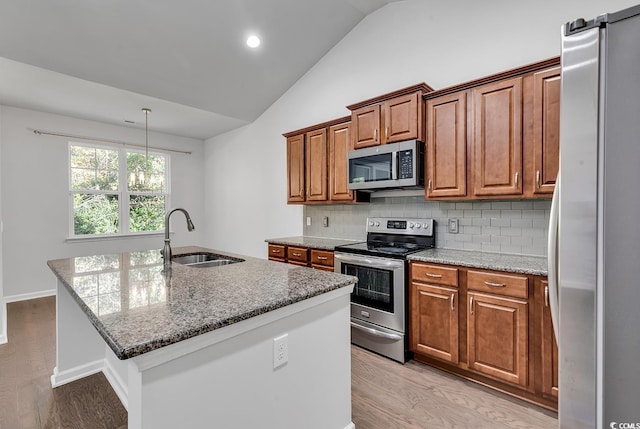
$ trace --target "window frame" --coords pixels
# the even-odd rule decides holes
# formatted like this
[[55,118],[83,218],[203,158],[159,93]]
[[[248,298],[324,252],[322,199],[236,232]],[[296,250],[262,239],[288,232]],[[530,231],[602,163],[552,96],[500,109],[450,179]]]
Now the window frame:
[[[68,240],[85,240],[145,236],[162,234],[164,230],[144,231],[130,231],[130,197],[138,195],[163,196],[165,201],[164,208],[166,212],[170,206],[171,190],[171,154],[155,149],[149,150],[148,155],[163,156],[165,161],[165,184],[163,192],[141,191],[130,191],[128,188],[127,153],[134,153],[144,154],[146,150],[139,148],[134,148],[123,145],[113,145],[89,143],[83,143],[69,140],[67,150],[68,202],[69,215],[68,220]],[[116,151],[118,155],[118,190],[73,190],[72,185],[72,167],[71,152],[72,146]],[[100,234],[75,234],[74,221],[75,215],[73,198],[75,194],[96,194],[117,195],[119,203],[119,212],[118,233]]]

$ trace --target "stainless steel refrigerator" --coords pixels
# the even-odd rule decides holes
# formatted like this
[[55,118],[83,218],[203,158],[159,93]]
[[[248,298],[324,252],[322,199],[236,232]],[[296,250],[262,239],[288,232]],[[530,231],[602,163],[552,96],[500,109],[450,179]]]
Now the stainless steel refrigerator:
[[589,21],[579,19],[562,27],[562,67],[560,133],[560,172],[552,205],[549,232],[549,277],[554,327],[559,345],[559,424],[561,428],[593,428],[640,429],[640,5],[620,12],[605,14]]

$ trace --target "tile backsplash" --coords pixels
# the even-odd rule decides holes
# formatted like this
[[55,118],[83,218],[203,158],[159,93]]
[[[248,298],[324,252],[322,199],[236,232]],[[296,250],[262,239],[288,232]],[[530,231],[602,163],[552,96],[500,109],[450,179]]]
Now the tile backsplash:
[[[366,240],[365,222],[367,217],[398,217],[433,218],[436,222],[436,247],[443,248],[541,256],[547,256],[547,234],[551,200],[486,201],[460,202],[435,202],[427,201],[421,196],[371,198],[370,204],[305,206],[303,211],[304,221],[304,235],[309,236]],[[459,219],[459,233],[455,234],[447,232],[448,219]],[[322,226],[322,218],[328,216],[328,227]],[[307,226],[306,218],[311,216],[311,226]]]

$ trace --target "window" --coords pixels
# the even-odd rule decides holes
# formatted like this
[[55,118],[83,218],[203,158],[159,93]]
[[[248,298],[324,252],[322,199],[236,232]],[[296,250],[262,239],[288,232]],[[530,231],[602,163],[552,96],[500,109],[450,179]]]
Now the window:
[[164,218],[169,196],[169,155],[149,152],[148,160],[143,152],[127,149],[85,144],[69,143],[69,153],[70,213],[72,214],[70,222],[70,237],[118,235],[164,230]]

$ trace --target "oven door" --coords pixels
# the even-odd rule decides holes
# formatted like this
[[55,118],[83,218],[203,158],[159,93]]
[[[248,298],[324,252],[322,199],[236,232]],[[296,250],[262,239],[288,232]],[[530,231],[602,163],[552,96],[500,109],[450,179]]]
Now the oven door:
[[351,295],[351,317],[403,333],[405,329],[405,260],[342,253],[336,252],[334,256],[335,266],[335,271],[344,274],[355,276],[358,280]]

